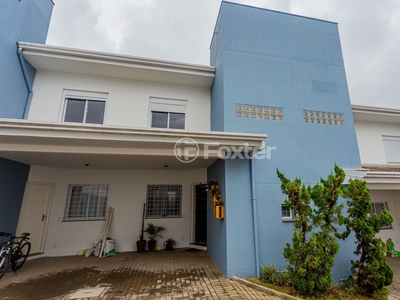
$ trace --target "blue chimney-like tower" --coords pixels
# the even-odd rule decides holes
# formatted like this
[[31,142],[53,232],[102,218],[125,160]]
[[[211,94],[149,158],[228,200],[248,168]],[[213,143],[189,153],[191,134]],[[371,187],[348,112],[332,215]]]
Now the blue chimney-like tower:
[[28,78],[28,82],[25,81],[22,67],[17,54],[17,42],[20,41],[45,44],[46,39],[53,6],[52,0],[8,0],[0,2],[0,70],[0,118],[15,118],[19,119],[23,118],[26,104],[28,99],[28,89],[27,84],[32,85],[35,74],[35,70],[28,62],[24,61],[26,68]]
[[[36,71],[25,59],[18,55],[17,42],[22,41],[36,43],[45,43],[52,11],[54,4],[51,0],[5,0],[0,2],[0,118],[6,118],[23,119],[27,113],[32,85]],[[25,186],[29,173],[30,166],[9,160],[0,157],[0,227],[2,231],[15,232],[17,226],[20,209],[24,192]]]
[[[282,253],[286,243],[291,242],[293,224],[283,215],[287,212],[281,209],[284,199],[276,172],[277,168],[291,179],[299,177],[307,184],[313,185],[333,171],[335,163],[344,168],[361,167],[337,24],[330,22],[226,2],[222,2],[211,45],[211,64],[217,68],[211,94],[211,129],[218,131],[267,134],[266,151],[253,160],[253,169],[250,160],[236,159],[219,160],[208,168],[208,180],[218,181],[225,205],[225,220],[216,220],[210,215],[208,227],[208,251],[226,276],[257,276],[259,265],[273,262],[283,268],[285,263]],[[347,240],[341,246],[333,272],[335,280],[349,275],[350,259],[354,259],[352,241]]]

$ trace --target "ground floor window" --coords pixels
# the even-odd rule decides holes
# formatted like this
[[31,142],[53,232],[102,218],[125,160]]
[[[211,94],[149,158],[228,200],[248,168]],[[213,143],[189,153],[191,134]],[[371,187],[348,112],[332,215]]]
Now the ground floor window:
[[106,218],[106,212],[108,196],[108,185],[86,185],[72,184],[68,186],[68,190],[65,209],[64,214],[64,221],[77,220],[97,220]]
[[162,218],[181,217],[182,190],[182,185],[147,185],[146,210],[146,218]]
[[293,221],[294,219],[294,217],[293,210],[286,206],[282,204],[281,207],[282,221]]
[[[387,202],[373,202],[375,203],[371,203],[373,207],[373,210],[375,214],[380,215],[384,208],[387,208],[385,209],[389,210]],[[382,229],[392,229],[392,225],[390,223],[390,225],[382,227]]]

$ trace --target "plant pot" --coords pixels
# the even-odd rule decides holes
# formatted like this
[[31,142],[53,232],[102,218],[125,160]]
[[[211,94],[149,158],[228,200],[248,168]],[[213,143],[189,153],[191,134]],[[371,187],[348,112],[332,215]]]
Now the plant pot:
[[157,241],[155,240],[149,240],[148,243],[148,251],[151,252],[155,250],[155,248]]
[[137,252],[144,252],[145,250],[146,244],[146,240],[139,240],[136,242],[137,246]]
[[214,217],[217,219],[224,219],[224,206],[222,205],[216,205],[214,208]]
[[167,251],[172,251],[173,250],[173,246],[172,246],[168,244],[166,244],[165,249]]

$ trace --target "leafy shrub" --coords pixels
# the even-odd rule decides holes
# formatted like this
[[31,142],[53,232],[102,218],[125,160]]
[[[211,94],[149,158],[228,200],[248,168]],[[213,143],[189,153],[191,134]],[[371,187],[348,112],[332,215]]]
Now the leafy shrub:
[[282,271],[278,269],[276,265],[272,264],[266,264],[268,265],[261,266],[261,280],[267,283],[271,283],[280,286],[287,285],[289,277],[288,276],[288,272],[287,274],[286,270]]
[[373,294],[379,291],[386,292],[385,286],[390,285],[393,280],[393,272],[386,263],[386,246],[380,238],[375,236],[383,226],[387,226],[393,222],[393,218],[388,210],[384,209],[380,215],[374,214],[370,199],[370,192],[365,181],[357,179],[355,180],[350,179],[348,188],[345,189],[345,195],[350,199],[348,202],[348,211],[349,215],[346,221],[346,236],[354,232],[356,240],[356,249],[353,253],[359,256],[358,260],[352,262],[352,269],[353,277],[359,287],[369,294]]

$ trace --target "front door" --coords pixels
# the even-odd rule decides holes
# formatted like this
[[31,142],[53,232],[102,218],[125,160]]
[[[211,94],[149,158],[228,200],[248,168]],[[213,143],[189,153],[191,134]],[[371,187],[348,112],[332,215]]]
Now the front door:
[[21,209],[17,229],[17,236],[24,232],[30,232],[31,253],[38,253],[42,252],[45,232],[46,221],[50,199],[52,194],[53,186],[52,184],[27,182],[26,186]]
[[207,244],[207,185],[196,185],[195,202],[195,244],[203,245],[206,246]]

